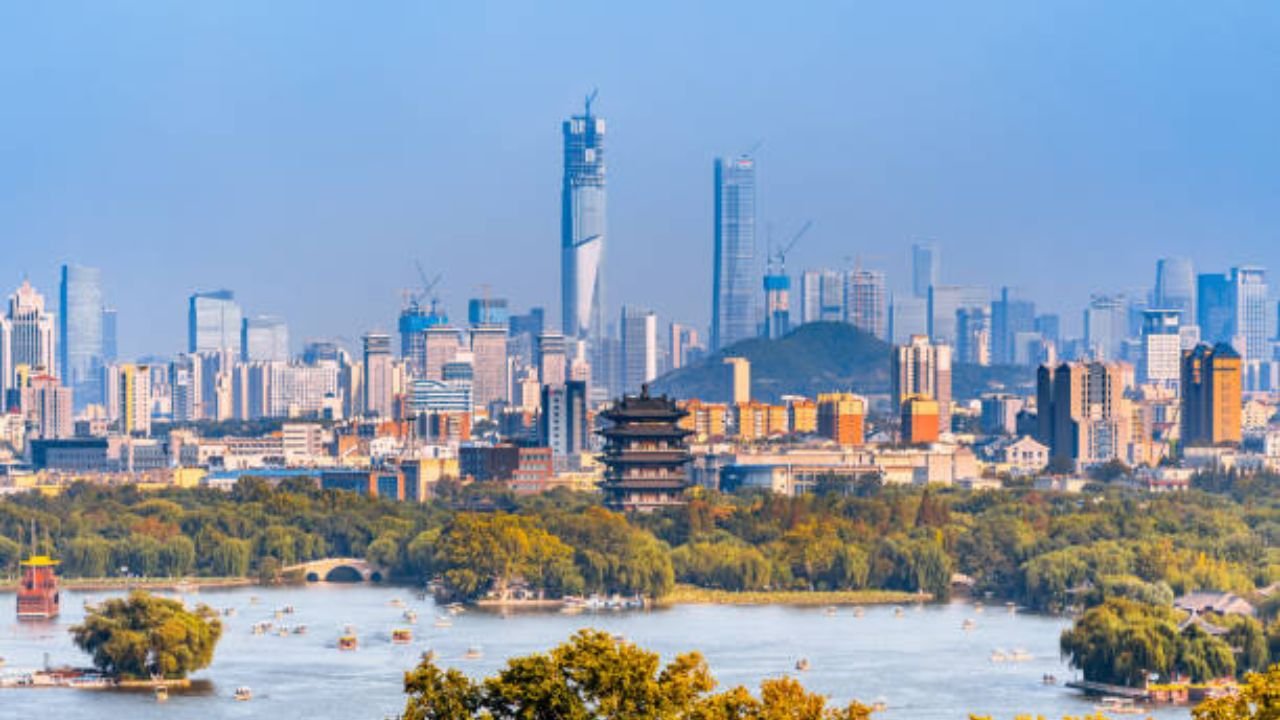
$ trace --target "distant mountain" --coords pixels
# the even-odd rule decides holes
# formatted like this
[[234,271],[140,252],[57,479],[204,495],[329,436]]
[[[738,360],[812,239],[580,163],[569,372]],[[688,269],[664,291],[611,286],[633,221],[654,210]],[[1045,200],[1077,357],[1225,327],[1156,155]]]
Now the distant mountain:
[[[652,383],[654,390],[681,398],[696,397],[710,401],[728,401],[730,393],[728,373],[722,362],[725,357],[746,357],[751,364],[753,398],[776,403],[782,395],[793,394],[813,397],[822,392],[849,390],[863,394],[888,394],[890,387],[890,361],[891,345],[846,323],[828,322],[806,324],[779,340],[757,338],[740,342],[688,367],[667,374]],[[1032,387],[1035,377],[1033,369],[1018,367],[986,367],[958,364],[953,369],[953,394],[957,400],[969,399],[985,392],[1004,390],[1025,391]]]

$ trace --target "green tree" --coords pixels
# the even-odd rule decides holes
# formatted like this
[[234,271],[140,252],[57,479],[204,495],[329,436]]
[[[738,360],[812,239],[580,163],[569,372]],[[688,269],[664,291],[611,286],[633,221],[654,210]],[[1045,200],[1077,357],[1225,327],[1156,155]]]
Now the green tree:
[[89,607],[84,621],[70,629],[75,644],[93,656],[93,664],[107,675],[136,679],[157,676],[172,679],[184,678],[191,672],[207,667],[212,661],[215,647],[221,636],[222,627],[215,611],[203,604],[190,612],[179,602],[136,590],[124,599],[111,599]]

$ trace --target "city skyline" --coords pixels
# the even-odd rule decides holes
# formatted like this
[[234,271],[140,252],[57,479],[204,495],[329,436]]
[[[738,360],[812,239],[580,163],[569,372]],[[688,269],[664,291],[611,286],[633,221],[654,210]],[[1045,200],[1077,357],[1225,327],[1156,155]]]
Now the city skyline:
[[[1280,264],[1273,249],[1276,148],[1269,135],[1280,111],[1255,83],[1276,8],[1240,8],[1206,32],[1195,13],[1162,17],[1161,24],[1134,39],[1109,31],[1142,11],[1113,7],[1089,16],[1057,5],[989,4],[976,9],[935,8],[928,24],[907,9],[819,7],[800,29],[779,30],[773,13],[758,9],[732,17],[739,37],[728,40],[715,7],[689,9],[689,22],[673,28],[669,6],[635,18],[593,8],[560,25],[516,12],[519,23],[462,22],[467,32],[447,38],[407,8],[311,15],[297,32],[309,50],[374,22],[394,27],[376,56],[353,63],[311,52],[305,65],[273,52],[286,20],[266,12],[260,32],[239,21],[212,30],[194,8],[177,13],[174,39],[147,37],[153,52],[175,52],[185,62],[156,64],[146,52],[124,52],[146,23],[106,38],[90,28],[123,19],[112,8],[86,7],[84,23],[67,29],[87,52],[54,60],[40,42],[53,21],[36,7],[12,11],[7,49],[15,107],[0,122],[12,142],[10,167],[27,170],[0,181],[0,236],[7,238],[3,285],[14,288],[25,274],[52,300],[63,262],[102,268],[104,295],[122,317],[120,356],[169,353],[185,322],[179,303],[196,288],[233,287],[245,308],[288,318],[294,339],[342,336],[352,345],[367,328],[393,329],[400,289],[415,286],[412,259],[446,276],[441,291],[454,314],[487,283],[519,307],[540,305],[559,318],[556,195],[561,159],[555,127],[592,87],[601,87],[600,110],[610,118],[610,191],[607,319],[628,302],[702,329],[709,327],[712,208],[705,190],[706,163],[760,141],[759,222],[784,228],[812,218],[816,226],[787,262],[793,278],[806,268],[843,267],[847,256],[864,255],[864,267],[885,272],[892,296],[910,291],[910,244],[936,240],[942,248],[944,284],[1035,285],[1029,299],[1079,333],[1078,310],[1093,293],[1123,290],[1160,255],[1187,255],[1201,268]],[[654,68],[625,61],[648,47],[630,29],[680,48],[673,60],[689,79],[686,87],[654,86]],[[706,61],[747,38],[757,40],[742,78],[724,77]],[[213,81],[202,69],[230,44],[243,50]],[[473,63],[495,37],[509,41],[489,65]],[[662,292],[651,292],[640,277],[660,270],[672,278]],[[1098,64],[1080,67],[1071,43],[1085,42]],[[313,73],[339,77],[320,94],[308,90]],[[77,102],[84,77],[97,78],[91,103]],[[857,105],[843,99],[845,75],[855,78]],[[482,186],[472,166],[501,167]],[[530,54],[569,36],[574,48]],[[569,61],[595,52],[597,64],[585,69]],[[104,145],[97,129],[113,130],[119,139]],[[823,137],[822,152],[812,152],[807,138]],[[856,42],[833,41],[853,26]],[[466,21],[483,10],[452,9]],[[383,142],[351,129],[376,128]],[[429,99],[410,89],[425,82]]]

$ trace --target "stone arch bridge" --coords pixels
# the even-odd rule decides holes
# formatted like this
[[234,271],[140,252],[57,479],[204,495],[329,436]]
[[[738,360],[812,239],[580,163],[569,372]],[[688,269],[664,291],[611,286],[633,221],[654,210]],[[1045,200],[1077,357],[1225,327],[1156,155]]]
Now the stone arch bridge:
[[355,558],[325,558],[318,560],[294,565],[284,568],[285,573],[301,572],[308,582],[381,582],[386,574],[383,569],[363,559]]

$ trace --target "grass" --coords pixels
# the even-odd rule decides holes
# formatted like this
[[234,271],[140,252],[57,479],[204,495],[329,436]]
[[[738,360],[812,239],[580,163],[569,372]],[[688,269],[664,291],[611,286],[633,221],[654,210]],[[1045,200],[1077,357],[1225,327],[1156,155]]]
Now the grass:
[[752,605],[759,604],[803,605],[807,606],[893,604],[911,603],[931,599],[931,596],[905,592],[878,590],[816,591],[791,590],[738,592],[700,588],[686,585],[677,585],[673,591],[659,600],[658,605],[699,604]]

